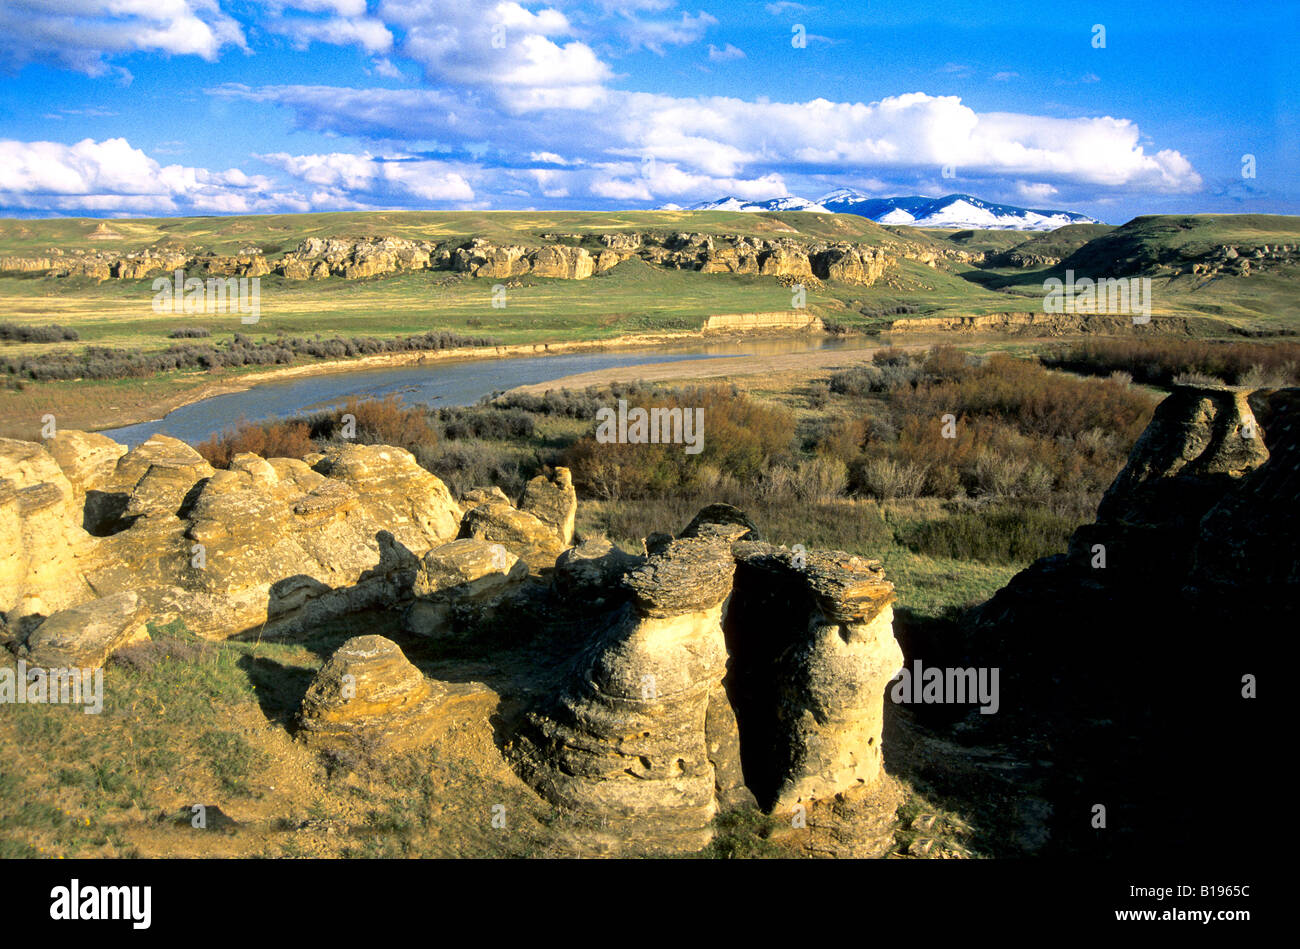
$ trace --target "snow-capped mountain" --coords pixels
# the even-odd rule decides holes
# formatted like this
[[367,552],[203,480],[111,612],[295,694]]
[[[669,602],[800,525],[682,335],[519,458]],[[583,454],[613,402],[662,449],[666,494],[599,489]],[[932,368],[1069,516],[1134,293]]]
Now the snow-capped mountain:
[[756,212],[789,211],[807,211],[828,213],[829,209],[820,204],[795,196],[790,195],[761,201],[748,201],[730,196],[714,201],[708,201],[689,206],[686,210],[699,211],[733,211]]
[[733,197],[693,205],[687,210],[768,211],[806,211],[856,214],[886,225],[972,229],[1005,229],[1049,231],[1068,224],[1101,222],[1080,213],[1057,210],[1031,209],[991,202],[966,194],[953,194],[937,198],[921,196],[875,198],[848,188],[840,188],[830,192],[814,202],[792,195],[761,201],[746,201]]

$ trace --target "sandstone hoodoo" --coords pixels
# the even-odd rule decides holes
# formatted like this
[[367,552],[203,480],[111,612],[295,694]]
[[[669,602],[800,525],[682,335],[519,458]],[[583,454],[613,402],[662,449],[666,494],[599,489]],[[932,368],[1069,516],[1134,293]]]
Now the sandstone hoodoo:
[[[577,503],[570,472],[563,467],[529,481],[516,504],[498,489],[473,489],[459,502],[406,451],[381,445],[338,444],[299,460],[240,454],[216,471],[187,444],[159,435],[130,451],[98,436],[66,431],[48,445],[0,442],[0,529],[9,539],[3,573],[4,640],[17,655],[60,665],[100,666],[121,647],[147,638],[145,623],[182,619],[189,630],[209,638],[304,634],[325,620],[364,611],[393,614],[414,646],[501,636],[533,657],[501,661],[490,688],[454,664],[431,676],[410,661],[397,643],[376,635],[356,636],[339,647],[311,683],[298,714],[300,740],[354,767],[374,758],[433,746],[465,714],[495,725],[499,766],[509,762],[540,797],[579,820],[572,844],[580,853],[679,852],[703,848],[719,811],[757,801],[767,808],[816,805],[882,782],[880,742],[884,684],[902,662],[890,628],[892,589],[875,563],[832,552],[793,552],[760,542],[758,529],[742,511],[724,504],[708,505],[676,536],[655,533],[638,556],[595,537],[573,546]],[[893,805],[877,807],[886,825]]]
[[591,816],[595,825],[582,843],[600,851],[614,852],[641,847],[650,850],[694,850],[706,845],[711,836],[711,821],[717,811],[716,773],[704,731],[710,697],[720,686],[726,670],[726,652],[721,626],[723,604],[729,592],[734,565],[724,545],[699,538],[673,542],[624,577],[633,598],[579,656],[561,694],[530,715],[516,747],[521,773],[542,795],[560,807]]
[[741,724],[742,755],[748,766],[749,784],[763,804],[783,808],[876,784],[882,773],[883,696],[888,683],[902,665],[904,658],[892,632],[893,585],[885,580],[879,563],[840,552],[792,552],[755,541],[736,545],[737,573],[725,630],[733,663],[727,687]]
[[[1269,649],[1296,626],[1299,587],[1300,390],[1178,385],[1162,403],[1101,502],[1095,520],[1074,532],[1066,552],[1037,561],[966,618],[965,641],[981,664],[1002,667],[1002,691],[1014,699],[1004,722],[1031,718],[1033,729],[1052,733],[1057,759],[1070,765],[1054,777],[1058,815],[1051,832],[1065,845],[1082,852],[1121,845],[1124,836],[1143,826],[1146,844],[1181,849],[1208,801],[1228,811],[1251,807],[1257,792],[1241,776],[1256,773],[1267,758],[1254,703],[1240,699],[1245,679],[1273,661]],[[1118,840],[1101,840],[1071,817],[1108,798],[1127,801]]]
[[542,700],[526,717],[512,751],[525,780],[556,805],[590,815],[592,825],[580,843],[601,853],[695,849],[711,838],[711,819],[719,810],[757,799],[766,809],[788,810],[875,789],[882,781],[881,734],[885,685],[903,662],[892,632],[892,589],[876,563],[834,552],[797,553],[745,538],[758,535],[742,512],[723,504],[702,510],[677,540],[665,535],[647,542],[649,557],[626,565],[621,584],[629,596],[607,615],[604,626],[576,657],[561,694]]

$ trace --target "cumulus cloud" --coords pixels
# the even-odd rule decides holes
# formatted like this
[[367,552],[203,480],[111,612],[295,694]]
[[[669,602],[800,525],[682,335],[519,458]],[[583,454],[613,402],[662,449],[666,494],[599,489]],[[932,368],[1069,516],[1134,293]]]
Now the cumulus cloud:
[[586,43],[573,38],[575,32],[566,15],[550,7],[534,12],[510,0],[480,6],[457,0],[384,0],[379,8],[380,18],[404,31],[401,53],[419,64],[430,82],[497,91],[506,108],[584,108],[600,97],[602,84],[612,76],[611,70]]
[[216,0],[6,0],[0,7],[0,68],[17,69],[32,61],[61,65],[96,77],[109,72],[108,58],[116,54],[143,51],[177,55],[195,55],[212,62],[224,46],[247,47],[240,24],[221,10]]
[[173,164],[164,166],[120,137],[101,141],[86,139],[71,145],[48,141],[0,140],[0,207],[12,211],[39,210],[150,213],[242,213],[293,208],[293,196],[273,193],[273,183],[264,176],[249,175],[238,169],[219,171]]
[[474,197],[473,189],[462,173],[446,163],[412,156],[376,157],[368,153],[361,154],[339,153],[300,155],[276,153],[260,156],[263,160],[282,169],[300,181],[316,187],[314,194],[330,196],[332,203],[358,199],[358,195],[382,203],[387,196],[438,204],[470,202]]
[[834,102],[824,99],[785,103],[718,97],[680,97],[608,90],[587,108],[524,110],[514,115],[432,90],[369,90],[295,86],[258,88],[223,87],[218,94],[278,103],[293,110],[300,125],[314,130],[395,140],[429,138],[451,146],[488,140],[505,156],[554,151],[562,142],[565,158],[595,165],[615,159],[658,160],[711,180],[760,178],[763,169],[781,169],[785,174],[824,175],[846,168],[876,172],[919,172],[954,164],[970,176],[1178,192],[1198,190],[1202,180],[1185,157],[1171,149],[1151,153],[1142,146],[1139,127],[1130,120],[1108,117],[1067,119],[1017,113],[978,113],[957,97],[910,93],[867,103]]

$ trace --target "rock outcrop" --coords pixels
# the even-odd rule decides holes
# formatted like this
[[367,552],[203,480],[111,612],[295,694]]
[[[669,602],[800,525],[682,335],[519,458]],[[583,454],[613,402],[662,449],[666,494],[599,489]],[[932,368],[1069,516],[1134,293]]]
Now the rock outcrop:
[[[48,446],[0,440],[1,642],[29,661],[54,666],[99,667],[114,651],[148,636],[144,623],[180,620],[202,637],[295,635],[344,614],[370,610],[401,618],[403,643],[416,655],[455,655],[481,640],[502,654],[431,679],[390,639],[367,634],[344,642],[316,676],[300,708],[300,740],[352,768],[376,757],[429,748],[468,716],[492,726],[477,733],[506,755],[492,759],[569,817],[581,853],[690,852],[708,843],[719,811],[758,803],[767,808],[825,804],[883,784],[880,742],[884,684],[902,661],[891,628],[892,589],[875,563],[835,552],[790,552],[764,543],[747,515],[728,505],[708,505],[678,535],[654,534],[635,555],[595,537],[573,547],[577,504],[570,474],[564,467],[528,482],[517,506],[497,488],[469,491],[462,505],[406,451],[381,445],[337,444],[299,460],[240,454],[219,470],[178,440],[159,435],[129,451],[102,437],[65,431]],[[891,797],[881,794],[866,853],[887,837]]]
[[[1204,841],[1187,832],[1208,809],[1248,809],[1269,756],[1262,744],[1266,725],[1244,693],[1248,677],[1261,677],[1272,659],[1273,643],[1293,630],[1300,611],[1300,389],[1250,391],[1226,386],[1179,386],[1163,401],[1099,506],[1096,520],[1077,529],[1065,553],[1035,562],[966,619],[964,649],[978,664],[1000,668],[1006,727],[1051,736],[1056,820],[1052,825],[1053,844],[1075,853],[1111,854],[1157,847],[1200,854]],[[1075,815],[1105,803],[1116,833],[1099,836]]]
[[840,552],[792,552],[759,542],[740,542],[736,548],[736,583],[726,624],[732,667],[727,686],[741,725],[742,754],[751,764],[748,782],[762,804],[783,809],[877,783],[882,773],[881,740],[885,688],[904,662],[892,631],[893,585],[884,579],[879,563]]
[[510,750],[525,780],[556,806],[585,817],[580,845],[602,853],[696,849],[711,837],[711,817],[719,810],[756,800],[767,809],[806,806],[877,788],[884,780],[881,751],[884,690],[903,660],[892,634],[892,589],[876,563],[836,552],[797,554],[754,540],[758,533],[742,512],[723,504],[704,509],[677,539],[664,535],[647,540],[647,557],[601,564],[610,555],[602,544],[562,557],[554,580],[558,591],[582,577],[621,572],[626,599],[608,598],[604,625],[574,659],[563,689],[528,712]]
[[48,450],[32,443],[0,441],[0,533],[7,541],[0,564],[0,610],[12,618],[50,613],[116,593],[134,592],[159,623],[181,617],[196,634],[218,639],[258,628],[269,634],[286,634],[322,618],[408,598],[421,555],[455,537],[463,513],[441,481],[420,467],[408,451],[384,446],[341,445],[313,458],[314,467],[302,461],[237,455],[228,470],[216,471],[188,445],[160,435],[129,451],[85,433],[63,432]]
[[63,610],[47,618],[28,635],[24,647],[17,653],[34,666],[62,669],[91,669],[101,667],[114,652],[129,645],[149,640],[146,624],[148,615],[142,600],[133,592],[124,592]]
[[894,263],[904,259],[919,260],[933,267],[940,258],[969,261],[973,255],[956,249],[940,251],[891,235],[872,245],[787,237],[767,238],[738,235],[648,231],[593,234],[541,234],[522,243],[502,244],[481,237],[447,240],[417,240],[381,235],[352,238],[310,238],[276,258],[269,258],[260,248],[249,247],[234,255],[194,254],[167,246],[123,253],[107,250],[62,252],[52,248],[45,256],[0,256],[0,270],[107,279],[143,279],[180,270],[197,277],[255,277],[274,272],[292,280],[363,279],[421,270],[449,271],[483,279],[506,280],[526,276],[580,280],[604,273],[630,258],[667,269],[779,277],[808,282],[819,280],[867,286],[877,283]]
[[724,544],[706,538],[675,541],[630,572],[624,579],[633,600],[580,655],[563,693],[531,715],[515,747],[522,776],[554,805],[591,817],[595,825],[582,843],[602,853],[641,847],[651,851],[699,849],[711,838],[711,820],[717,812],[716,779],[704,727],[711,694],[720,687],[726,668],[726,650],[721,625],[723,603],[729,593],[734,565]]
[[310,747],[351,761],[380,754],[398,752],[427,745],[464,715],[489,716],[496,704],[496,695],[479,683],[450,683],[429,679],[408,661],[398,645],[382,636],[368,635],[348,639],[323,665],[306,692],[298,718],[298,737]]
[[550,569],[571,541],[576,510],[576,498],[568,468],[557,468],[552,478],[539,476],[530,481],[516,509],[500,491],[484,493],[474,499],[474,505],[465,514],[459,528],[459,537],[502,543],[524,560],[534,572]]
[[462,539],[434,548],[422,558],[412,588],[413,601],[404,618],[407,631],[424,636],[447,636],[463,629],[472,629],[484,622],[502,595],[528,576],[528,565],[500,544],[476,539]]

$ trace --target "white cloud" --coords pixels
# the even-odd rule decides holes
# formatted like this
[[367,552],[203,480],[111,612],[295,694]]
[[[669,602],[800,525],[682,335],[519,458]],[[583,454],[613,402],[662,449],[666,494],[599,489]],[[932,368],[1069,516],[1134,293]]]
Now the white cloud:
[[711,43],[708,47],[708,58],[714,62],[723,62],[738,59],[745,59],[746,55],[743,51],[728,42],[723,48],[719,48]]
[[634,49],[643,47],[662,56],[667,46],[685,46],[698,41],[710,27],[717,25],[717,19],[705,12],[701,11],[694,16],[683,12],[677,20],[648,20],[637,18],[628,18],[621,31]]
[[120,137],[101,141],[86,139],[71,145],[48,141],[0,140],[0,207],[17,210],[155,213],[230,213],[284,209],[287,196],[274,194],[272,181],[262,176],[251,176],[238,169],[218,171],[179,165],[162,165]]
[[613,73],[588,45],[571,37],[575,31],[564,14],[550,7],[534,12],[507,0],[480,6],[457,0],[384,0],[379,9],[381,19],[404,30],[401,53],[419,64],[431,82],[492,90],[502,94],[502,104],[512,109],[539,108],[584,108],[600,97],[602,85]]
[[368,153],[362,154],[337,153],[302,155],[277,153],[260,156],[264,161],[282,169],[301,181],[317,187],[316,194],[328,194],[335,200],[350,200],[359,193],[375,200],[393,196],[433,203],[466,202],[473,200],[475,192],[461,171],[443,162],[406,156],[375,157]]
[[1019,198],[1027,202],[1045,202],[1059,193],[1059,189],[1049,184],[1024,182],[1016,182],[1016,192]]
[[1019,77],[1019,73],[1012,71],[1000,71],[990,76],[993,81],[1005,82]]
[[553,152],[561,142],[566,158],[595,166],[605,161],[653,158],[705,179],[744,180],[762,176],[754,170],[781,169],[785,174],[824,175],[851,168],[855,175],[922,172],[952,164],[969,176],[1181,192],[1199,190],[1201,178],[1177,150],[1150,152],[1143,147],[1136,123],[1110,117],[1065,119],[1018,113],[978,113],[956,97],[910,93],[869,103],[834,102],[824,99],[787,103],[745,100],[729,97],[681,97],[606,90],[583,107],[549,108],[543,103],[525,103],[507,115],[490,102],[475,102],[434,90],[369,90],[295,86],[262,88],[222,87],[219,94],[281,104],[295,111],[300,125],[320,131],[398,141],[430,139],[452,148],[488,141],[502,156],[522,161],[535,152]]
[[0,67],[17,69],[29,62],[55,63],[93,76],[105,75],[111,69],[105,60],[112,55],[138,51],[157,52],[170,55],[195,55],[209,61],[215,60],[223,46],[247,47],[240,25],[220,9],[217,0],[6,0],[0,7]]

